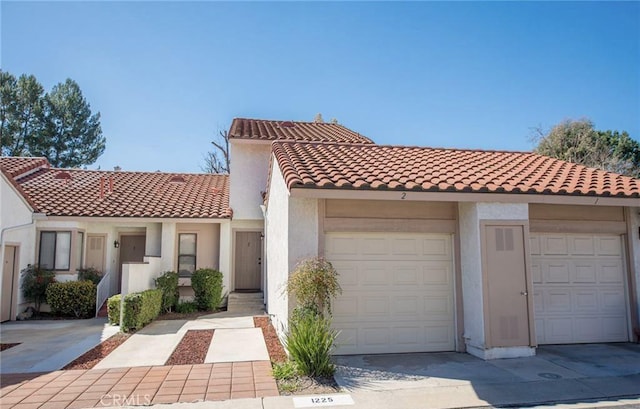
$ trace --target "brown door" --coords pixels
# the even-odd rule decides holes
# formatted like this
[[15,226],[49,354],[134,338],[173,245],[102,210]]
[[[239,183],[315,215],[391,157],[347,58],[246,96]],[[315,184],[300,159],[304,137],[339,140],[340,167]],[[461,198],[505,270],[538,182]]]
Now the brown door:
[[85,260],[86,267],[92,267],[96,269],[101,272],[105,272],[105,236],[101,235],[88,235],[87,239],[86,262]]
[[4,253],[4,262],[2,274],[2,279],[1,310],[1,314],[0,321],[6,321],[10,320],[12,316],[14,287],[15,283],[16,261],[16,246],[5,246]]
[[235,255],[235,290],[260,290],[261,286],[262,241],[260,232],[236,232]]
[[122,268],[122,264],[128,262],[143,262],[145,253],[145,235],[125,235],[120,237],[120,257],[119,268],[118,287],[118,291],[121,291]]
[[490,347],[528,346],[530,342],[529,329],[528,297],[526,281],[524,238],[524,231],[523,226],[485,226],[484,233],[484,249],[486,276],[486,301],[487,341]]

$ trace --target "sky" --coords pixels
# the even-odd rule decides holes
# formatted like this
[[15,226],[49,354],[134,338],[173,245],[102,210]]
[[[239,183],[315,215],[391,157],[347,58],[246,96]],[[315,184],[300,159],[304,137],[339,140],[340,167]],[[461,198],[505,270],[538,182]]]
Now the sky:
[[626,130],[636,140],[640,139],[640,2],[282,2],[237,3],[217,2],[16,2],[0,1],[0,67],[15,75],[34,74],[47,90],[69,77],[78,82],[93,112],[99,112],[107,150],[89,169],[119,167],[133,171],[201,172],[204,157],[218,131],[228,129],[234,117],[311,121],[318,112],[382,144],[531,151],[532,128],[547,129],[565,119],[591,118],[597,129]]

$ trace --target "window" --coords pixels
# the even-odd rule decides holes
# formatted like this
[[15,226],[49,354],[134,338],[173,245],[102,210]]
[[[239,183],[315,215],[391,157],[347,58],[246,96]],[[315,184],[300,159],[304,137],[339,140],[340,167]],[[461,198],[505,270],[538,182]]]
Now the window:
[[69,270],[70,266],[71,246],[71,232],[67,231],[66,232],[42,231],[40,239],[40,244],[39,263],[40,267],[51,270]]
[[197,245],[196,234],[189,233],[187,234],[179,234],[178,264],[178,272],[180,276],[189,277],[194,271],[196,267],[196,249]]

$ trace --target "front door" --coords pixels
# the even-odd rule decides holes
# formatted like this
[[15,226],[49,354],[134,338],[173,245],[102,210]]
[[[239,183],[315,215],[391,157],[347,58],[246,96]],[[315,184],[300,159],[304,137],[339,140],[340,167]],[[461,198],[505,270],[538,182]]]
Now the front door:
[[125,235],[120,237],[120,259],[119,266],[118,289],[119,293],[121,290],[122,266],[123,263],[132,262],[143,262],[145,253],[145,235]]
[[487,225],[484,229],[484,256],[486,287],[485,319],[487,323],[485,327],[487,331],[486,339],[490,347],[529,346],[530,342],[527,281],[526,276],[526,266],[524,242],[524,229],[522,225]]
[[261,232],[236,232],[235,255],[235,290],[260,290],[261,286],[262,243],[262,236]]
[[5,246],[4,251],[4,263],[2,273],[2,297],[0,309],[1,314],[0,321],[6,321],[10,320],[12,316],[14,287],[15,283],[16,257],[16,246]]

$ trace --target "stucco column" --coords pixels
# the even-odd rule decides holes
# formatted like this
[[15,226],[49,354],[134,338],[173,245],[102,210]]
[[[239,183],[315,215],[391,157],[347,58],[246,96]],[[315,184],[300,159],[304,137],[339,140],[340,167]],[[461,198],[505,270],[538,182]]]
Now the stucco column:
[[485,315],[485,295],[483,289],[482,237],[481,222],[487,220],[499,222],[499,221],[528,220],[528,205],[524,203],[513,204],[509,203],[491,203],[461,202],[458,206],[459,217],[460,253],[462,278],[461,282],[463,299],[464,337],[467,352],[483,359],[489,359],[535,355],[535,350],[529,346],[489,348],[486,343],[485,327],[487,319]]
[[177,268],[177,264],[175,261],[176,237],[176,222],[163,222],[161,229],[161,255],[160,253],[161,260],[160,264],[163,271],[175,271]]
[[150,256],[160,257],[162,253],[161,251],[162,247],[162,223],[152,223],[147,226],[146,233],[146,242],[145,255]]
[[223,275],[223,291],[227,293],[230,292],[231,259],[232,251],[232,239],[231,220],[225,220],[220,223],[219,258],[219,270]]

